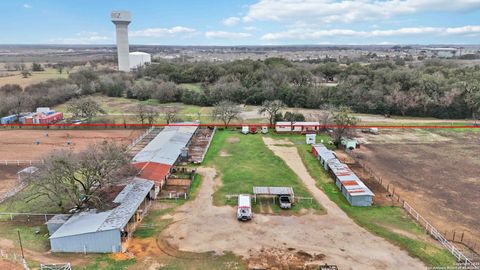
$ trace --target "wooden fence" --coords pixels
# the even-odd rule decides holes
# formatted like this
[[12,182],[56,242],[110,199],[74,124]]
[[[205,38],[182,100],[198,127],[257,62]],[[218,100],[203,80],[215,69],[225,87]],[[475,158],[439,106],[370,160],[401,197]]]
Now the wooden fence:
[[[401,199],[400,195],[395,191],[395,187],[391,184],[385,181],[380,177],[379,177],[364,163],[360,160],[351,152],[347,152],[351,158],[353,158],[357,164],[359,164],[372,178],[383,186],[394,200],[402,203],[402,208],[421,226],[425,228],[425,232],[429,234],[433,238],[436,240],[456,258],[458,262],[462,262],[467,269],[479,269],[479,266],[475,264],[472,260],[465,255],[453,244],[437,229],[429,222],[417,211],[409,204],[405,200]],[[475,251],[472,247],[467,245],[466,243],[462,242],[466,246]]]

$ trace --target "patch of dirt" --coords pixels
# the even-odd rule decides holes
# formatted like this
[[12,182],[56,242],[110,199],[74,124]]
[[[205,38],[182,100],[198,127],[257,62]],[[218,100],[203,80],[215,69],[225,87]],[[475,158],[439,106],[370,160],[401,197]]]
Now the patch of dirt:
[[232,156],[225,150],[221,150],[219,154],[221,157],[227,157]]
[[400,143],[390,144],[381,142],[364,145],[359,149],[355,150],[356,155],[380,178],[386,183],[390,183],[390,187],[395,186],[395,192],[416,209],[423,216],[442,232],[456,230],[458,236],[465,230],[465,235],[471,241],[480,241],[480,220],[478,216],[480,209],[480,200],[478,200],[478,191],[480,187],[480,138],[478,133],[470,132],[460,134],[450,133],[441,133],[443,137],[449,136],[447,141],[424,142],[420,140],[414,143],[407,141]]
[[234,143],[238,143],[240,140],[240,138],[236,137],[229,137],[227,140],[227,142],[232,144]]
[[18,270],[22,270],[24,269],[22,265],[20,263],[16,263],[9,261],[1,259],[0,260],[0,269]]
[[[293,258],[304,266],[311,259],[303,253],[294,254],[301,250],[313,256],[323,254],[318,260],[339,265],[340,269],[424,269],[425,267],[419,260],[409,257],[406,252],[378,237],[372,235],[357,225],[351,220],[315,186],[315,181],[310,177],[294,147],[280,147],[285,153],[279,154],[273,145],[272,150],[282,158],[299,175],[315,197],[328,211],[328,215],[320,215],[308,214],[301,216],[283,216],[256,214],[251,222],[239,222],[236,218],[236,208],[228,206],[214,206],[212,195],[215,191],[218,179],[214,168],[199,168],[198,172],[203,176],[202,184],[198,191],[196,199],[188,202],[178,208],[172,215],[174,222],[158,236],[165,241],[169,247],[177,248],[181,252],[207,252],[212,251],[218,254],[230,251],[248,260],[258,258],[257,263],[263,263],[262,259],[261,250],[280,250],[272,252],[272,259],[266,260],[272,263],[277,262],[277,257],[286,258]],[[287,269],[291,263],[286,259],[280,262],[282,269]],[[287,248],[293,249],[288,252]]]
[[6,165],[0,164],[0,196],[9,191],[14,187],[19,184],[18,178],[16,173],[26,167],[24,166],[10,165]]
[[[43,158],[50,153],[56,151],[70,149],[77,151],[85,150],[90,144],[105,141],[113,141],[124,145],[128,145],[136,138],[142,134],[143,130],[129,130],[125,129],[107,130],[17,130],[6,130],[4,129],[0,131],[0,154],[1,152],[0,163],[4,160],[38,160]],[[34,144],[37,139],[41,142],[39,145]],[[67,145],[67,140],[71,140],[71,145]],[[48,132],[48,138],[46,135]]]
[[304,251],[295,251],[295,249],[288,249],[268,248],[266,249],[262,249],[259,253],[254,255],[247,260],[249,270],[250,269],[317,269],[320,265],[324,264],[325,255],[321,254],[311,254]]

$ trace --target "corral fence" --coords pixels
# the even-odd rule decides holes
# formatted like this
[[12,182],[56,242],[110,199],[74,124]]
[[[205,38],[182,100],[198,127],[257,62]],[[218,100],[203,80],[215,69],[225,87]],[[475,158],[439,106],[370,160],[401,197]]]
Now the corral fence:
[[0,165],[6,165],[4,166],[15,165],[19,166],[28,165],[39,165],[44,164],[44,160],[0,160]]
[[[357,156],[353,153],[347,152],[351,158],[365,170],[374,180],[382,185],[393,199],[401,203],[402,208],[421,226],[425,228],[425,232],[429,234],[433,238],[436,240],[456,258],[458,262],[462,262],[467,268],[465,269],[479,269],[479,266],[475,263],[463,253],[453,244],[436,228],[429,222],[417,211],[409,204],[405,200],[401,199],[400,195],[395,191],[395,187],[391,184],[385,181],[380,177],[377,176],[363,161],[359,160]],[[468,246],[467,243],[461,242],[466,246],[475,252],[479,252],[474,249],[475,247]]]
[[0,204],[9,198],[14,196],[19,192],[24,189],[27,185],[28,184],[24,181],[23,181],[18,185],[17,185],[8,191],[1,195],[0,196]]
[[147,132],[145,132],[141,135],[132,141],[132,143],[126,147],[127,152],[131,150],[134,147],[147,136],[156,128],[154,127],[150,127],[150,128],[145,131]]
[[72,270],[71,264],[69,263],[65,263],[63,264],[41,264],[40,269],[41,270]]
[[22,256],[21,254],[17,254],[16,252],[7,251],[7,250],[0,249],[0,259],[6,260],[9,261],[22,265],[22,266],[25,270],[29,270],[30,269],[27,262]]
[[38,221],[47,222],[49,219],[58,214],[37,213],[22,213],[4,212],[0,212],[0,221],[17,221],[15,220],[24,221],[34,221],[32,220]]

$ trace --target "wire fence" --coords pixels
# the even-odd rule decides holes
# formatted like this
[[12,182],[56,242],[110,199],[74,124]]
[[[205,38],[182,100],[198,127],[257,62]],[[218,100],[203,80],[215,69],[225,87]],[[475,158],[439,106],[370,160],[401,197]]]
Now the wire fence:
[[27,262],[26,261],[22,256],[21,254],[17,254],[16,252],[7,251],[7,250],[0,249],[0,258],[4,260],[10,261],[14,263],[22,265],[22,266],[25,270],[29,270],[30,269]]
[[[430,235],[436,240],[456,258],[458,262],[462,262],[467,269],[479,269],[479,266],[476,264],[456,247],[454,244],[449,241],[445,235],[444,235],[428,221],[416,210],[407,202],[403,199],[400,196],[393,185],[379,177],[362,161],[353,153],[349,152],[349,156],[358,164],[377,182],[381,184],[387,191],[391,197],[399,202],[402,202],[402,207],[409,215],[413,217],[420,226],[424,227],[426,232]],[[466,246],[476,252],[475,247],[468,246],[466,242],[461,242]]]

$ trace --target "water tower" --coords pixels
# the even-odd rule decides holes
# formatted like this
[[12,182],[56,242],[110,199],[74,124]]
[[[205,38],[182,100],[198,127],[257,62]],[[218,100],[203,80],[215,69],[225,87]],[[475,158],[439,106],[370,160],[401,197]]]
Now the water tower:
[[128,30],[128,26],[131,21],[131,16],[130,12],[126,11],[115,11],[111,13],[111,21],[115,24],[116,28],[117,53],[118,57],[118,70],[127,72],[130,71],[129,58],[129,51]]

